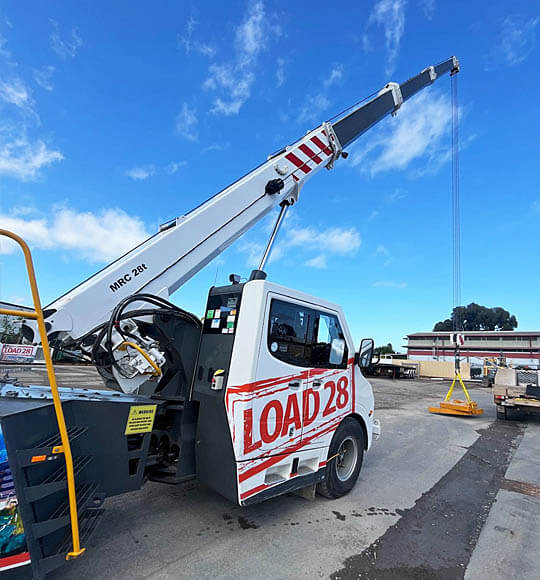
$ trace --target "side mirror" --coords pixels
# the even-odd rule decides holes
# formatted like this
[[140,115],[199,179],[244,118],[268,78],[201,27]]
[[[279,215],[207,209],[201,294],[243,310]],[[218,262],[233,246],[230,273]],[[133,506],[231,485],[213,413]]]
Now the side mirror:
[[355,363],[362,369],[369,367],[371,363],[374,349],[374,340],[370,338],[365,338],[361,340],[359,351],[355,355]]

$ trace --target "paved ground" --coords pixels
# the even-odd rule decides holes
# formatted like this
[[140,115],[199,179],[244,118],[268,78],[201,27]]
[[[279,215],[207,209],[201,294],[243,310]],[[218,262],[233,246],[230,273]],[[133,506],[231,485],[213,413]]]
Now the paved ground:
[[[445,394],[446,382],[373,379],[373,383],[383,434],[367,455],[359,480],[351,494],[333,502],[320,497],[311,503],[292,494],[242,509],[193,483],[173,487],[150,483],[138,492],[108,500],[104,520],[88,546],[88,554],[54,577],[63,580],[115,578],[121,580],[195,578],[295,578],[442,579],[492,580],[536,578],[540,569],[540,420],[497,422],[489,390],[472,387],[472,395],[486,411],[484,416],[473,418],[436,417],[425,410]],[[91,370],[79,371],[78,379]]]
[[[56,365],[56,374],[58,385],[63,387],[98,388],[104,388],[103,383],[94,366],[72,365]],[[23,385],[48,385],[48,381],[47,374],[44,363],[29,365],[21,365],[0,363],[0,380],[11,384],[15,378]]]

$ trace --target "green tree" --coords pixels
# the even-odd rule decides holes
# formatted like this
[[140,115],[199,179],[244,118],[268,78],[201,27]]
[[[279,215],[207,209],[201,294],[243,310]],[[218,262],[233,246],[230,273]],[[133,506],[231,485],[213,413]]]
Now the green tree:
[[467,306],[462,306],[454,308],[450,318],[436,323],[433,329],[435,331],[450,331],[454,330],[473,331],[488,331],[513,330],[518,327],[518,322],[515,316],[510,314],[510,312],[500,307],[489,308],[475,303],[472,303]]
[[389,343],[386,345],[377,347],[374,349],[374,353],[377,354],[391,354],[394,352],[393,347],[391,343]]
[[0,317],[0,342],[6,344],[15,344],[19,342],[19,334],[16,330],[11,316],[4,315]]

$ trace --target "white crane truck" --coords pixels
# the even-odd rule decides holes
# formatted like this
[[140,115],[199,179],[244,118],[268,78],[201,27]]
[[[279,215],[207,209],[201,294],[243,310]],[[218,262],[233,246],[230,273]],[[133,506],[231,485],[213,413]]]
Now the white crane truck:
[[[49,342],[58,349],[76,351],[96,365],[109,390],[60,389],[71,449],[77,504],[76,516],[83,546],[101,516],[104,498],[140,488],[146,479],[176,484],[193,478],[243,506],[295,490],[316,490],[331,498],[341,497],[355,485],[365,452],[378,431],[372,389],[360,369],[370,363],[374,341],[364,338],[357,352],[343,312],[337,305],[266,280],[265,263],[287,208],[297,202],[301,187],[323,168],[330,169],[339,158],[347,156],[344,149],[385,116],[396,113],[402,103],[446,73],[454,74],[460,69],[456,58],[452,57],[401,84],[389,83],[376,96],[351,108],[335,120],[321,124],[293,144],[270,156],[264,163],[192,211],[162,226],[158,233],[49,305],[44,311]],[[62,453],[54,407],[47,387],[0,384],[0,519],[0,574],[8,580],[32,577],[40,580],[69,560],[73,523],[67,498],[68,460]],[[203,321],[167,301],[171,294],[277,205],[281,210],[259,267],[244,284],[234,275],[230,285],[210,288]],[[25,326],[26,337],[34,343],[37,339],[33,326]]]

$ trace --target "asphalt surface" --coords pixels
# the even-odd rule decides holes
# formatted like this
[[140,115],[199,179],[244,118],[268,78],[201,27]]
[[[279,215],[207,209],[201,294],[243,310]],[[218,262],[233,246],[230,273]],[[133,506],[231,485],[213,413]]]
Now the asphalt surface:
[[[103,521],[88,545],[85,557],[69,564],[53,577],[63,580],[115,578],[121,580],[195,578],[334,578],[475,580],[536,578],[540,569],[540,420],[497,421],[490,391],[472,385],[471,396],[486,410],[483,416],[467,418],[432,415],[425,410],[443,397],[448,387],[447,382],[372,379],[377,405],[376,414],[382,425],[382,435],[366,455],[359,479],[351,494],[333,501],[318,497],[313,503],[292,494],[242,509],[193,482],[173,487],[150,482],[140,491],[107,500]],[[72,380],[95,380],[90,369],[69,370]]]

